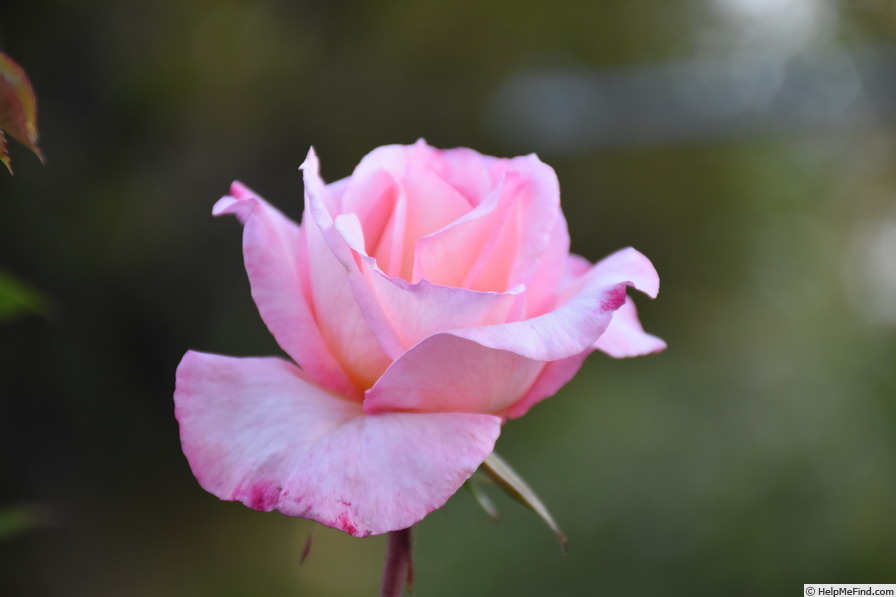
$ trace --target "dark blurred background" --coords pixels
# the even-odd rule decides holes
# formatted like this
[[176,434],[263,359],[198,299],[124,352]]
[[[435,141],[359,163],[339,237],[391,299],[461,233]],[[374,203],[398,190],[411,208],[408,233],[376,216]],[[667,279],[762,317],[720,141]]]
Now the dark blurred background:
[[14,280],[30,292],[0,320],[0,594],[14,596],[343,596],[376,594],[385,546],[382,537],[360,540],[318,526],[310,559],[298,565],[310,523],[219,501],[197,486],[180,451],[171,395],[176,364],[188,348],[235,355],[279,354],[251,303],[241,257],[241,229],[234,219],[214,220],[209,211],[234,178],[242,180],[296,219],[302,211],[300,165],[310,145],[317,148],[328,181],[343,177],[374,146],[425,138],[436,147],[467,146],[502,157],[534,152],[557,170],[575,250],[592,260],[631,244],[653,259],[664,285],[658,301],[637,300],[645,327],[669,342],[663,355],[623,362],[592,355],[575,381],[505,430],[497,448],[536,488],[570,537],[568,557],[534,516],[494,492],[505,517],[493,525],[463,491],[417,527],[416,595],[427,597],[465,595],[795,595],[808,582],[896,583],[896,49],[896,4],[892,1],[755,0],[591,1],[398,1],[30,0],[5,4],[0,17],[0,47],[27,69],[38,95],[44,164],[11,141],[15,177],[0,171],[0,265],[8,294]]

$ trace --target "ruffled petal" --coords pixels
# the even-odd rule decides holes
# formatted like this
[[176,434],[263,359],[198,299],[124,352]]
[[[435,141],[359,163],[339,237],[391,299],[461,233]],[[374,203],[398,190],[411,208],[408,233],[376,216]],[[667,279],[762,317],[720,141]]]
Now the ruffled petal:
[[666,344],[663,340],[644,331],[638,317],[634,302],[629,297],[624,305],[619,308],[614,314],[611,323],[595,344],[595,348],[615,358],[620,358],[640,356],[660,352],[666,348]]
[[309,292],[307,276],[308,258],[303,230],[252,191],[236,181],[231,187],[231,195],[223,197],[213,208],[213,215],[234,214],[244,224],[243,243],[244,260],[250,282],[252,295],[264,322],[282,349],[302,367],[310,378],[323,387],[344,395],[359,395],[359,389],[354,386],[324,340],[309,306]]
[[235,358],[188,351],[178,368],[175,401],[183,450],[200,485],[223,500],[237,500],[255,509],[305,517],[360,537],[407,528],[445,503],[492,451],[500,430],[501,419],[493,416],[464,413],[387,413],[372,416],[362,414],[359,404],[342,399],[315,386],[295,365],[276,358]]

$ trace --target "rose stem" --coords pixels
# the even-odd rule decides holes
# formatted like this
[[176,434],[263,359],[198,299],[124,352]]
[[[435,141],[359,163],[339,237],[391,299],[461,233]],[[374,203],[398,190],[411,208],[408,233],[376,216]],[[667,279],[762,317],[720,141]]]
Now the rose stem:
[[411,528],[389,532],[387,555],[383,577],[381,593],[381,597],[402,597],[403,589],[406,584],[410,587],[412,580]]

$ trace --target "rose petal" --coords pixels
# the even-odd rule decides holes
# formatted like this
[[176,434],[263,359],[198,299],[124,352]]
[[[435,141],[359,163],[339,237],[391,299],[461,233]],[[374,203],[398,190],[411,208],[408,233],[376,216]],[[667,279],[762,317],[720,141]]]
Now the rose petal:
[[500,418],[466,413],[419,414],[415,413],[389,413],[372,416],[362,414],[357,403],[343,400],[315,386],[293,365],[277,358],[245,359],[188,352],[178,368],[175,401],[184,452],[201,487],[224,500],[237,500],[257,510],[277,510],[289,516],[302,516],[360,537],[407,528],[446,502],[492,451],[500,430]]
[[[487,261],[487,257],[491,252],[489,244],[496,230],[500,229],[509,218],[513,198],[502,193],[503,182],[498,187],[472,210],[449,225],[418,240],[415,251],[415,277],[423,278],[440,285],[468,288],[474,290],[500,292],[506,290],[506,272],[503,280],[488,286],[478,286],[474,284],[479,272]],[[492,280],[483,280],[488,285]]]
[[393,180],[387,199],[378,202],[379,210],[374,210],[373,214],[379,219],[380,215],[375,212],[380,211],[388,215],[378,242],[370,245],[374,256],[383,269],[393,275],[402,275],[402,269],[404,261],[404,254],[408,250],[405,246],[408,224],[408,200],[398,180]]
[[[559,289],[566,273],[570,242],[567,225],[565,218],[559,217],[555,222],[547,245],[542,255],[537,258],[537,264],[531,280],[527,285],[527,291],[519,307],[520,316],[513,319],[526,319],[541,315],[554,308],[558,300]],[[592,265],[586,262],[588,269]]]
[[443,150],[436,150],[426,145],[424,140],[419,140],[417,145],[422,145],[428,148],[428,158],[426,162],[427,167],[452,187],[456,189],[475,207],[493,190],[503,176],[508,164],[508,160],[481,154],[471,149],[461,147]]
[[587,283],[571,300],[554,310],[532,319],[496,325],[445,332],[473,341],[490,348],[510,351],[533,360],[546,362],[562,359],[578,354],[594,344],[610,323],[613,312],[625,302],[628,280],[622,280],[611,286],[604,286],[603,281],[596,278]]
[[447,184],[431,170],[420,166],[409,168],[402,180],[403,190],[406,197],[423,198],[408,202],[408,217],[405,241],[405,253],[401,277],[412,282],[416,282],[425,277],[415,269],[415,254],[418,240],[450,224],[472,209],[470,202],[454,188]]
[[571,380],[581,367],[586,357],[593,351],[589,349],[577,355],[548,363],[544,366],[538,378],[525,395],[503,412],[497,413],[508,419],[521,417],[534,405],[544,399],[552,396]]
[[408,160],[407,147],[400,145],[386,145],[375,149],[362,158],[348,179],[347,186],[339,211],[332,210],[332,205],[326,205],[331,209],[331,213],[357,213],[366,229],[369,224],[368,217],[375,212],[388,212],[379,205],[385,190],[393,186],[404,174]]
[[[347,240],[335,226],[333,218],[327,209],[328,189],[319,176],[317,158],[312,149],[302,167],[304,176],[306,205],[303,223],[308,245],[308,261],[311,295],[322,334],[339,362],[343,364],[352,380],[360,387],[368,389],[402,349],[396,336],[364,281]],[[358,227],[343,217],[341,221],[343,232]]]
[[334,226],[349,247],[355,254],[355,263],[362,273],[372,296],[379,304],[378,312],[386,317],[403,349],[407,349],[426,337],[447,329],[474,327],[505,322],[519,292],[502,293],[482,292],[437,285],[425,280],[412,284],[398,277],[390,277],[380,270],[376,260],[365,254],[363,233],[356,214],[340,214],[334,221]]
[[[499,413],[527,395],[547,362],[566,359],[593,349],[593,345],[609,324],[614,310],[624,303],[627,284],[624,280],[608,288],[594,288],[589,284],[572,300],[562,307],[539,317],[524,321],[448,331],[433,335],[408,350],[390,366],[365,397],[364,410],[371,413],[394,410]],[[523,410],[548,395],[544,393],[536,398],[529,396]]]
[[[524,219],[525,205],[521,198],[526,181],[519,173],[512,171],[507,173],[496,190],[499,196],[497,201],[500,208],[492,213],[498,217],[490,219],[485,241],[480,247],[474,247],[476,258],[465,276],[462,286],[479,290],[502,292],[513,285],[514,264],[516,255],[523,243],[521,223]],[[456,254],[462,247],[451,247]]]
[[422,277],[440,284],[463,287],[477,290],[501,292],[520,284],[529,285],[539,261],[548,246],[553,228],[562,216],[559,207],[559,188],[554,171],[533,155],[502,161],[503,174],[489,194],[479,201],[475,208],[449,225],[419,240],[416,247],[415,279]]
[[[575,292],[586,283],[603,284],[607,286],[614,284],[621,280],[627,280],[633,287],[655,299],[659,290],[659,277],[650,260],[638,251],[630,247],[618,251],[606,257],[595,265],[584,275],[580,279],[578,283],[570,286],[564,293],[568,296],[571,290]],[[581,270],[581,266],[575,260],[585,261],[575,255],[569,255],[573,262],[572,266],[574,270]]]
[[[390,145],[375,149],[362,159],[349,179],[340,209],[336,210],[331,202],[326,204],[331,214],[355,213],[365,230],[367,254],[377,257],[381,269],[391,275],[401,275],[410,281],[413,262],[413,246],[416,238],[443,226],[457,215],[469,209],[469,202],[455,190],[432,174],[421,189],[413,180],[421,171],[428,172],[426,167],[433,149],[420,142],[413,146]],[[408,201],[407,196],[428,198],[426,202]],[[453,210],[454,214],[441,214],[446,209]],[[458,204],[462,207],[459,212],[452,208]],[[434,224],[425,220],[438,220]]]
[[408,349],[428,336],[447,330],[496,324],[505,322],[516,298],[516,292],[504,293],[487,293],[437,285],[424,280],[412,285],[399,278],[390,278],[378,270],[372,260],[362,258],[360,265],[368,284],[379,303],[379,309],[388,320],[400,342],[403,350]]
[[377,202],[367,204],[368,211],[358,216],[366,232],[370,226],[370,238],[366,245],[367,252],[376,258],[381,270],[392,276],[398,276],[409,281],[418,281],[422,276],[414,271],[415,247],[418,239],[447,225],[471,209],[469,202],[459,193],[426,168],[414,164],[404,167],[402,174],[380,171],[367,174],[351,186],[352,195],[381,196]]
[[495,254],[479,275],[486,279],[500,279],[504,268],[508,269],[506,287],[522,284],[529,287],[540,259],[548,246],[553,229],[558,225],[566,226],[559,206],[560,196],[559,182],[553,169],[532,154],[510,159],[502,191],[512,198],[514,216],[500,234],[496,235]]
[[[581,281],[575,281],[578,292],[563,305],[545,314],[528,320],[445,331],[425,339],[400,356],[366,394],[364,404],[365,412],[382,412],[391,410],[484,412],[499,413],[519,400],[519,406],[507,412],[522,412],[560,387],[557,380],[571,378],[574,361],[552,368],[551,377],[543,379],[540,385],[533,384],[546,363],[586,355],[609,326],[614,312],[627,301],[626,290],[629,285],[656,291],[655,272],[647,259],[631,248],[610,256],[589,270]],[[573,270],[579,270],[578,261],[572,260]]]
[[236,181],[231,187],[231,195],[223,197],[213,208],[213,215],[235,214],[244,225],[243,242],[244,261],[250,282],[253,298],[266,325],[282,349],[300,365],[313,380],[321,386],[347,396],[359,396],[359,390],[350,380],[327,346],[309,308],[309,295],[308,280],[303,274],[308,267],[304,235],[302,229],[244,185]]
[[395,362],[366,394],[363,408],[368,414],[388,411],[500,413],[529,391],[544,366],[542,362],[531,360],[509,351],[491,349],[469,340],[450,334],[437,334],[424,340]]
[[645,332],[639,320],[634,303],[629,297],[624,305],[619,308],[614,314],[611,323],[595,344],[596,348],[615,358],[621,358],[639,356],[660,352],[666,348],[666,343],[661,339]]

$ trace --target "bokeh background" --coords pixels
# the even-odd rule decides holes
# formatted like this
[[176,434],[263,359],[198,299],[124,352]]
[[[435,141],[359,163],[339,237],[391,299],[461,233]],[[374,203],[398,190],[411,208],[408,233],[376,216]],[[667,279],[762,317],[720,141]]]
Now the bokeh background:
[[520,506],[493,491],[504,517],[494,525],[463,491],[417,527],[415,594],[426,597],[465,595],[797,595],[805,582],[896,583],[896,2],[888,0],[479,1],[30,0],[5,4],[0,17],[0,47],[27,69],[38,95],[44,165],[13,141],[14,177],[0,171],[0,268],[31,290],[0,321],[0,594],[12,596],[344,596],[376,594],[385,547],[383,537],[358,540],[318,526],[310,559],[298,563],[312,524],[219,501],[199,488],[180,452],[171,398],[176,364],[188,348],[235,355],[279,354],[250,301],[235,219],[213,220],[209,209],[234,178],[246,182],[295,219],[301,212],[300,162],[314,144],[328,181],[346,176],[365,153],[377,145],[426,139],[437,147],[466,146],[505,157],[534,151],[557,170],[575,251],[593,260],[630,244],[652,258],[663,279],[659,300],[637,299],[644,325],[670,344],[664,355],[621,362],[594,354],[574,382],[506,428],[497,448],[536,488],[570,538],[565,558],[548,530]]

